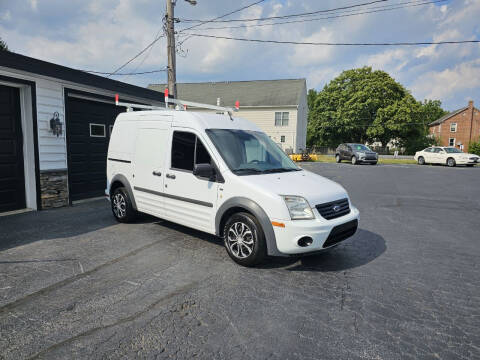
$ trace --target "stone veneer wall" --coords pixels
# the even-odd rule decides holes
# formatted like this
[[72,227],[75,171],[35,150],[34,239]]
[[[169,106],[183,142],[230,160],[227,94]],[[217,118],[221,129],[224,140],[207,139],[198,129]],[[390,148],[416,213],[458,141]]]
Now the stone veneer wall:
[[52,171],[41,171],[40,174],[41,205],[43,209],[66,206],[69,204],[68,197],[68,185],[67,170],[56,170]]

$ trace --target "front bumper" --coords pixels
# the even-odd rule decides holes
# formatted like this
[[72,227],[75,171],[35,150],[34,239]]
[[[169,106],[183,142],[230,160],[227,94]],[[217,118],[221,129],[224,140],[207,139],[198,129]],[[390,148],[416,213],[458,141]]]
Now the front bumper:
[[[335,219],[329,220],[324,219],[314,210],[316,214],[316,218],[311,220],[292,220],[288,221],[271,219],[271,220],[285,223],[285,228],[273,226],[275,235],[277,247],[280,252],[287,255],[303,254],[313,252],[317,252],[325,250],[337,245],[339,242],[332,243],[331,239],[325,248],[324,246],[329,236],[334,228],[338,231],[341,225],[351,222],[360,218],[358,209],[350,205],[351,212],[344,216]],[[309,237],[313,240],[311,245],[304,247],[298,246],[298,240],[304,237]]]
[[471,165],[480,164],[480,162],[478,160],[464,159],[458,159],[457,161],[456,159],[456,164],[459,165]]

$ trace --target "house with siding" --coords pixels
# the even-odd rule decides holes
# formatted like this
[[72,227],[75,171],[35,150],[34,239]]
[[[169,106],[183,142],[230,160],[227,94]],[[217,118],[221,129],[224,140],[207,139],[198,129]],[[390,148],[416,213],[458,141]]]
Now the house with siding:
[[0,213],[29,209],[35,210],[44,208],[64,206],[74,201],[103,196],[106,185],[106,160],[109,140],[116,116],[126,109],[115,106],[115,93],[119,94],[121,101],[153,105],[164,106],[164,95],[157,92],[59,65],[6,51],[0,51]]
[[480,141],[480,110],[474,107],[473,101],[469,101],[468,105],[457,110],[451,112],[429,124],[430,135],[438,139],[441,146],[451,146],[459,148],[462,150],[468,150],[468,146],[472,142]]
[[[242,117],[255,123],[274,141],[286,152],[300,152],[306,148],[306,140],[307,118],[308,113],[306,79],[283,79],[279,80],[234,81],[218,82],[194,83],[177,83],[177,98],[188,101],[228,107],[233,107],[237,100],[240,104],[240,110],[235,116]],[[149,89],[163,92],[166,86],[165,84],[150,84]],[[210,111],[202,109],[196,109],[196,111]]]

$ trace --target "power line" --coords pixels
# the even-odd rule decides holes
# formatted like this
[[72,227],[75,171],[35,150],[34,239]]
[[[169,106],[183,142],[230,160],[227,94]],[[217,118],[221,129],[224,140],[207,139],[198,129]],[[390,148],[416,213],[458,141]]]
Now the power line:
[[[351,5],[330,9],[318,10],[318,11],[302,13],[286,15],[282,16],[276,16],[260,18],[248,19],[241,19],[221,20],[219,21],[215,20],[211,20],[207,22],[243,22],[262,21],[274,19],[282,19],[296,17],[310,16],[315,14],[333,12],[335,11],[349,9],[362,6],[371,5],[377,3],[386,2],[391,0],[375,0],[369,2],[358,4]],[[200,22],[203,20],[189,19],[180,19],[180,21],[185,22]]]
[[82,71],[94,74],[103,75],[125,76],[128,75],[137,75],[146,74],[157,73],[166,71],[166,68],[162,69],[155,70],[142,72],[120,73],[112,74],[113,73],[106,72],[102,72],[87,70],[79,70]]
[[475,43],[480,43],[480,40],[472,40],[450,41],[426,42],[395,42],[373,43],[340,43],[318,42],[306,42],[286,41],[274,40],[252,39],[232,37],[211,35],[202,34],[194,33],[186,33],[190,36],[229,40],[249,42],[267,43],[282,44],[305,45],[324,46],[401,46],[424,45],[433,45],[452,44]]
[[270,26],[297,23],[309,22],[328,19],[332,19],[367,14],[388,11],[413,7],[429,4],[444,2],[449,0],[436,0],[432,1],[423,2],[419,3],[415,1],[411,1],[399,4],[403,6],[399,6],[379,7],[368,8],[372,11],[356,12],[342,15],[338,15],[316,18],[287,21],[260,24],[242,25],[236,26],[214,27],[210,27],[199,29],[200,30],[209,30],[232,29]]
[[108,74],[107,78],[115,74],[141,55],[157,42],[159,40],[166,35],[162,34],[157,37],[148,45],[133,57],[125,63],[119,67],[113,72]]
[[[158,41],[163,37],[166,36],[163,34],[158,36],[157,36],[154,40],[138,53],[133,57],[125,63],[119,67],[113,72],[108,74],[107,78],[115,74],[126,66],[141,55],[151,47]],[[261,1],[256,1],[256,2],[233,11],[223,15],[190,27],[183,30],[189,30],[209,22],[214,21],[235,13],[243,10],[250,7],[262,2],[266,0],[259,0]]]
[[263,2],[266,0],[260,0],[253,3],[233,11],[218,17],[208,20],[205,21],[197,20],[201,22],[200,23],[187,28],[181,30],[180,32],[186,31],[200,26],[211,22],[216,22],[216,20],[223,18],[228,16],[246,9]]

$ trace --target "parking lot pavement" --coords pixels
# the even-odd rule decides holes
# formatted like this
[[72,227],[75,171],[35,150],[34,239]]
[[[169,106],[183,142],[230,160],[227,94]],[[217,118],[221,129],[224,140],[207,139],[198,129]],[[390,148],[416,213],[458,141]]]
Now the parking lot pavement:
[[406,166],[380,166],[308,163],[303,167],[339,182],[349,191],[353,202],[361,211],[360,228],[356,235],[329,253],[297,259],[274,259],[259,268],[241,268],[229,259],[219,240],[208,235],[146,216],[133,224],[118,224],[111,217],[108,202],[98,201],[67,208],[0,217],[0,359],[36,358],[122,358],[287,359],[357,359],[480,358],[480,287],[479,270],[480,168],[458,168]]

